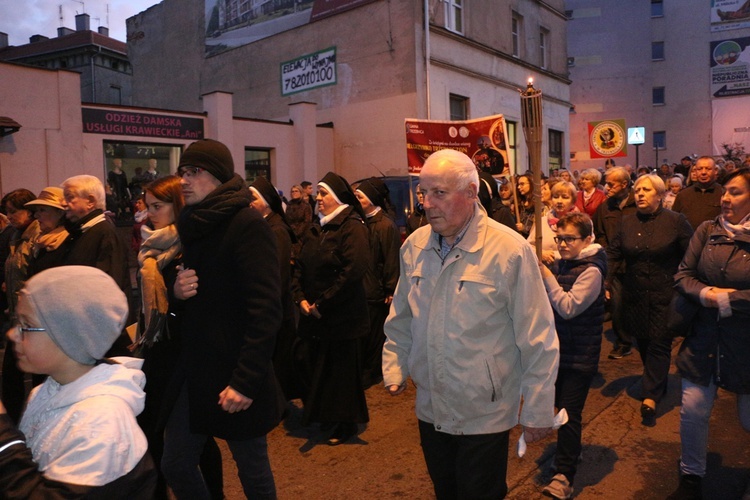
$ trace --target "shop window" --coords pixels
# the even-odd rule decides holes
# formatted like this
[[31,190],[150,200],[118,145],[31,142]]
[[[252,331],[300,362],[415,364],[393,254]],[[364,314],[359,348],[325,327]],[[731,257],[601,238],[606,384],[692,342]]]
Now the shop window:
[[[509,166],[510,172],[516,172],[517,160],[517,122],[506,120],[506,128],[507,132],[506,143],[506,147],[508,152]],[[510,163],[512,157],[512,165]]]
[[[108,204],[117,208],[109,208],[114,214],[118,222],[133,223],[133,204],[143,193],[143,188],[154,179],[175,173],[181,151],[181,146],[176,146],[153,143],[103,141],[104,156],[103,177],[108,186]],[[118,166],[121,173],[115,172]]]
[[270,183],[271,179],[271,149],[263,148],[245,148],[245,179],[248,183],[252,183],[257,177],[265,177]]
[[563,146],[563,132],[551,129],[548,130],[548,141],[549,145],[548,149],[549,167],[549,171],[557,170],[562,168]]

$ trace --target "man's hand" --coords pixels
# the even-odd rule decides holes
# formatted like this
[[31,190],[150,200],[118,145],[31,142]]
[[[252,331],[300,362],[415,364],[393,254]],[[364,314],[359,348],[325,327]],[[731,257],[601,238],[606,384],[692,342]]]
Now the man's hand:
[[225,411],[229,413],[234,413],[248,409],[252,405],[253,400],[243,395],[228,385],[220,394],[218,403],[222,408]]
[[391,396],[395,396],[401,394],[406,388],[406,382],[404,382],[400,385],[393,384],[391,385],[386,387],[386,388]]
[[8,413],[2,402],[0,400],[0,415]]
[[389,295],[385,298],[384,302],[386,305],[390,305],[392,303],[393,299],[393,295]]
[[176,299],[185,300],[194,296],[197,295],[198,283],[198,278],[195,270],[191,269],[178,268],[179,270],[174,286],[174,292]]
[[541,428],[534,428],[530,427],[522,426],[524,433],[524,438],[527,443],[531,443],[542,439],[549,435],[553,431],[553,427]]

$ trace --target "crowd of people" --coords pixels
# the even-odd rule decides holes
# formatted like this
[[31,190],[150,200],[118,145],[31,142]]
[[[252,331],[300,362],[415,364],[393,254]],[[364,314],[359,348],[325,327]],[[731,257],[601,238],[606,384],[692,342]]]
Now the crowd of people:
[[[750,314],[750,168],[719,168],[712,157],[684,158],[680,169],[667,165],[636,174],[609,161],[602,170],[557,171],[536,188],[531,173],[499,180],[477,169],[470,157],[453,150],[436,151],[425,163],[403,241],[395,223],[387,185],[376,176],[354,184],[330,171],[315,184],[305,181],[291,187],[289,200],[267,179],[259,177],[249,185],[236,173],[230,152],[221,142],[205,139],[190,144],[181,157],[176,175],[160,176],[143,185],[137,252],[137,294],[131,293],[127,243],[115,229],[101,180],[79,175],[35,194],[19,188],[1,199],[8,223],[0,238],[10,348],[5,349],[0,427],[0,486],[10,498],[109,496],[116,498],[223,498],[222,457],[215,438],[226,439],[247,498],[276,498],[266,436],[300,399],[303,424],[331,447],[352,440],[370,419],[365,390],[380,383],[395,397],[414,385],[421,446],[437,499],[505,497],[510,428],[521,424],[525,443],[541,440],[557,429],[555,474],[542,492],[553,498],[570,499],[580,464],[583,408],[599,363],[605,318],[610,316],[616,343],[607,357],[616,361],[638,349],[643,365],[640,411],[644,427],[657,425],[660,403],[665,394],[674,338],[685,337],[675,361],[682,376],[680,483],[672,498],[700,498],[711,410],[718,387],[737,393],[740,422],[750,432],[750,377],[744,367],[750,353],[743,328]],[[35,387],[27,399],[24,373],[32,373]]]

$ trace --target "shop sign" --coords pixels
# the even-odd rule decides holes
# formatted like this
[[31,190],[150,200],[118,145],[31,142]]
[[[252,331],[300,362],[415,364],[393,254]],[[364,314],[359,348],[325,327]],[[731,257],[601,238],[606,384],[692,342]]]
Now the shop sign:
[[134,112],[83,107],[82,112],[84,133],[164,138],[186,140],[195,140],[204,138],[204,124],[203,119],[160,114],[151,114]]

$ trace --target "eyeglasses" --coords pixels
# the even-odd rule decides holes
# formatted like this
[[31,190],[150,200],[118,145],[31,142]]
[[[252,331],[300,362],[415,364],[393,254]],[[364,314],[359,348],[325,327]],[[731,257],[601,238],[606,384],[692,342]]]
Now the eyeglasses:
[[19,323],[14,323],[11,328],[16,329],[20,340],[23,341],[27,332],[43,332],[47,330],[44,328],[25,327]]
[[554,239],[555,243],[559,244],[559,243],[563,242],[567,245],[577,240],[581,240],[585,239],[583,237],[563,236],[556,236],[552,239]]
[[198,167],[188,166],[184,166],[179,168],[177,173],[179,177],[186,177],[191,178],[199,174],[205,170],[205,169]]

